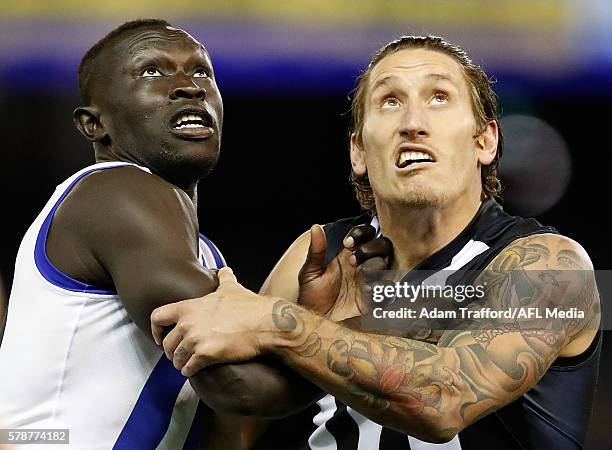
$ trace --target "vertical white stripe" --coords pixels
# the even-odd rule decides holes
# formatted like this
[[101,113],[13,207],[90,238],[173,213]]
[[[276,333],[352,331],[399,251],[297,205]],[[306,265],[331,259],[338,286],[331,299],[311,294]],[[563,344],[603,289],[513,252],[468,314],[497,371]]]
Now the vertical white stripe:
[[223,255],[220,251],[218,247],[211,241],[210,241],[212,245],[217,252],[220,258],[223,263],[223,265],[227,265],[226,261]]
[[334,415],[336,408],[335,398],[328,394],[317,402],[321,410],[313,419],[313,423],[318,427],[313,433],[308,440],[308,444],[312,450],[337,450],[337,445],[335,439],[325,426],[325,423]]
[[205,266],[210,269],[217,268],[213,255],[210,249],[204,240],[200,238],[199,242],[200,252],[200,257],[204,260]]
[[347,407],[347,412],[357,424],[359,428],[359,433],[358,450],[369,450],[378,449],[382,427],[382,426],[368,419],[360,413],[349,407]]
[[485,242],[471,240],[464,245],[464,246],[452,259],[450,265],[438,271],[423,281],[423,284],[433,286],[444,286],[449,276],[453,275],[453,272],[458,270],[477,256],[490,248]]
[[176,450],[182,448],[189,432],[198,406],[198,399],[189,382],[186,381],[179,393],[173,409],[171,419],[166,433],[156,450]]
[[456,436],[450,441],[446,443],[440,444],[436,444],[424,442],[407,435],[411,450],[461,450],[461,447],[458,436]]
[[456,270],[462,267],[478,255],[484,252],[490,248],[486,243],[480,241],[476,241],[472,239],[452,258],[450,265],[442,270]]
[[[334,396],[328,395],[321,399],[318,403],[322,411],[314,417],[313,422],[318,427],[310,437],[308,442],[312,450],[337,450],[337,444],[334,438],[325,427],[325,422],[332,417],[336,409]],[[375,450],[379,448],[382,426],[368,419],[352,408],[347,407],[347,412],[359,427],[359,433],[358,450]],[[489,249],[488,245],[480,241],[470,240],[452,259],[450,265],[442,270],[458,270],[478,255]],[[458,435],[448,442],[443,444],[427,443],[411,436],[406,436],[412,450],[462,450]],[[438,272],[423,282],[427,284],[444,284],[450,272]],[[377,231],[377,238],[382,234],[377,217],[373,217],[371,224]]]
[[382,235],[382,231],[380,227],[379,221],[377,216],[374,216],[371,221],[370,224],[370,225],[374,227],[376,231],[376,238],[378,238]]

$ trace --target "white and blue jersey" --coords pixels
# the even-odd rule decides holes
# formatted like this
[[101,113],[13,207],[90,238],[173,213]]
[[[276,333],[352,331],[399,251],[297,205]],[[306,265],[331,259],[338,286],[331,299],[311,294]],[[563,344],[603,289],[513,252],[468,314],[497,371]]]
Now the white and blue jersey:
[[[0,419],[4,428],[21,428],[70,429],[70,446],[60,445],[56,448],[137,450],[166,449],[171,450],[195,448],[200,430],[192,426],[203,407],[189,383],[164,355],[162,350],[131,321],[117,292],[84,283],[67,276],[51,263],[46,254],[46,240],[54,214],[63,200],[77,182],[92,172],[128,165],[127,163],[110,162],[96,164],[78,172],[60,185],[24,236],[17,257],[4,339],[0,348]],[[208,268],[219,268],[225,265],[222,255],[212,242],[201,234],[200,243],[200,261]],[[48,450],[55,446],[45,445]]]

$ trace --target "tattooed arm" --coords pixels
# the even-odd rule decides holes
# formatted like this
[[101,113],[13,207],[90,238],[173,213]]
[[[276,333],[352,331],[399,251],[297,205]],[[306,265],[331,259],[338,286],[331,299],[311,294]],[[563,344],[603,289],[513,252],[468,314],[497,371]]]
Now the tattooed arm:
[[[224,273],[220,274],[221,285],[217,293],[207,297],[195,322],[204,322],[194,334],[200,345],[182,370],[189,372],[219,361],[247,359],[261,353],[274,355],[303,376],[376,422],[428,441],[444,442],[481,417],[511,402],[535,385],[557,356],[578,354],[585,350],[596,333],[599,317],[596,313],[598,300],[591,263],[583,249],[573,241],[557,235],[540,235],[517,240],[498,255],[477,282],[487,282],[486,305],[496,310],[516,306],[530,306],[568,311],[573,307],[585,312],[582,318],[542,318],[532,322],[486,323],[478,329],[446,331],[437,346],[409,339],[357,332],[327,320],[286,301],[257,296],[244,289]],[[235,340],[206,332],[208,319],[222,324],[241,337]],[[239,308],[244,300],[253,311],[251,318],[232,316],[225,307]],[[181,313],[161,310],[159,320],[181,320]]]
[[481,330],[447,330],[437,346],[407,339],[352,332],[282,302],[276,302],[273,316],[281,334],[274,336],[275,342],[264,344],[291,366],[326,390],[373,420],[401,431],[427,440],[444,441],[483,416],[509,403],[534,386],[558,356],[583,352],[594,336],[598,325],[595,305],[598,301],[591,264],[585,252],[573,241],[557,235],[541,235],[517,240],[495,258],[477,283],[487,285],[487,306],[494,310],[516,307],[535,307],[545,316],[546,310],[569,311],[573,308],[585,312],[584,318],[547,318],[501,323],[487,322]]

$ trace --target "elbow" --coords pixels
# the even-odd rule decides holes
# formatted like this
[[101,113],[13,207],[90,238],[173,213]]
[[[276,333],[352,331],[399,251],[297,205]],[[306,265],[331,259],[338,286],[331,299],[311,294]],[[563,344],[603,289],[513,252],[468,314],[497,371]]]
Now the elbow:
[[459,429],[451,427],[446,427],[442,428],[441,425],[445,425],[442,423],[439,425],[433,425],[430,430],[430,438],[429,442],[437,444],[441,444],[446,443],[450,441],[457,436]]
[[210,408],[219,413],[224,414],[239,415],[244,416],[253,415],[251,399],[249,397],[245,392],[239,391],[234,385],[231,391],[223,389],[220,389],[216,392],[209,391],[199,397],[207,404]]
[[270,419],[279,419],[293,414],[297,411],[290,405],[286,405],[282,400],[274,401],[274,397],[260,393],[255,393],[252,388],[247,385],[241,385],[234,384],[231,389],[227,390],[219,391],[213,395],[201,396],[202,401],[215,411],[223,414],[264,417]]
[[444,420],[434,420],[427,422],[420,422],[416,427],[415,425],[414,418],[408,421],[404,416],[403,423],[399,430],[401,433],[415,437],[425,442],[436,444],[443,444],[452,440],[458,434],[459,429],[454,427],[444,426],[446,425]]
[[229,365],[217,365],[203,370],[194,376],[190,378],[190,383],[200,398],[205,404],[218,413],[247,416],[250,415],[259,415],[259,410],[258,399],[249,383],[239,371],[235,370]]
[[224,414],[247,416],[258,416],[262,414],[258,407],[252,396],[244,392],[236,392],[228,393],[226,392],[203,399],[202,399],[210,408],[219,413]]
[[393,422],[386,425],[399,430],[401,433],[413,436],[423,441],[438,444],[447,443],[456,437],[462,427],[460,423],[458,423],[456,415],[448,411],[444,411],[440,410],[439,405],[424,405],[421,401],[411,398],[407,403],[404,397],[401,402],[392,402],[396,406],[391,408],[393,418],[389,417]]
[[259,363],[246,363],[242,364],[222,364],[212,366],[201,371],[190,379],[190,383],[203,402],[212,409],[220,413],[245,416],[257,416],[269,418],[281,418],[296,412],[296,406],[290,389],[285,379],[273,377],[265,366]]

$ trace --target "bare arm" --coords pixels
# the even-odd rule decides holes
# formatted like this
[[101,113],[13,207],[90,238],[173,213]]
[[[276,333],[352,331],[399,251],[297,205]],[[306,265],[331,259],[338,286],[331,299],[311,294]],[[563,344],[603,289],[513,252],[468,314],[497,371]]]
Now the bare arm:
[[[154,308],[193,295],[205,295],[217,287],[216,277],[198,262],[198,227],[194,206],[186,195],[173,186],[136,168],[127,167],[108,170],[92,174],[77,185],[61,205],[54,218],[47,244],[47,253],[55,265],[72,277],[95,285],[116,288],[130,317],[147,337],[151,336],[149,316]],[[225,418],[221,415],[210,413],[204,430],[217,430]],[[206,392],[200,392],[201,397],[206,401]],[[239,448],[227,444],[226,449]]]
[[[346,248],[327,267],[324,262],[327,245],[325,235],[321,227],[315,225],[308,231],[299,236],[280,259],[263,285],[261,292],[266,295],[278,296],[293,302],[299,302],[334,320],[361,314],[361,285],[356,273],[358,264],[373,266],[377,264],[385,264],[382,257],[387,256],[390,251],[390,243],[384,239],[374,240],[375,231],[371,226],[367,233],[364,227],[355,227],[349,234],[352,240],[351,248]],[[248,416],[281,417],[297,413],[324,395],[320,389],[294,371],[272,359],[265,357],[259,357],[252,361],[233,365],[214,365],[204,372],[216,374],[214,378],[200,376],[191,378],[192,384],[197,390],[201,387],[205,388],[209,404],[214,404],[217,411]],[[358,256],[352,264],[348,260],[354,253]],[[188,351],[179,363],[189,356]]]
[[[50,259],[62,270],[75,278],[105,287],[115,287],[130,317],[146,336],[151,337],[150,314],[157,307],[186,298],[206,295],[217,287],[216,277],[202,266],[198,259],[198,226],[195,208],[184,192],[160,179],[136,168],[126,167],[98,172],[90,175],[78,184],[64,201],[56,213],[48,240],[47,249]],[[256,362],[249,363],[217,365],[190,377],[190,382],[202,400],[216,411],[229,414],[244,414],[266,413],[273,416],[285,414],[297,405],[311,402],[316,388],[291,390],[289,386],[302,378],[274,361],[269,365]],[[167,357],[171,360],[176,356],[168,352]],[[274,393],[290,393],[275,397]]]
[[[211,366],[197,376],[191,378],[193,388],[209,393],[209,400],[218,410],[231,414],[239,414],[245,416],[281,417],[295,413],[317,400],[322,394],[318,387],[307,381],[290,369],[269,358],[257,358],[256,360],[238,364],[222,364]],[[294,274],[295,278],[292,283],[287,282],[291,276],[284,270],[278,270],[288,265],[303,264],[309,241],[309,234],[307,231],[297,239],[283,256],[262,287],[261,292],[266,293],[274,292],[290,299],[297,299],[297,270]],[[288,290],[295,285],[295,295]]]
[[[481,417],[509,403],[534,386],[558,356],[575,341],[582,340],[588,344],[595,334],[598,324],[596,309],[598,298],[591,265],[584,251],[571,241],[563,237],[548,235],[521,239],[507,248],[493,261],[480,280],[490,286],[487,297],[489,306],[498,309],[527,305],[568,311],[574,307],[586,313],[583,319],[542,319],[528,328],[518,322],[499,325],[489,323],[485,329],[445,332],[438,346],[407,339],[351,332],[339,326],[309,315],[283,302],[275,303],[275,324],[288,337],[270,345],[274,353],[328,391],[377,422],[426,440],[445,441]],[[304,341],[310,341],[318,350],[302,351]]]
[[[295,372],[267,357],[259,357],[254,360],[238,364],[217,364],[195,376],[195,371],[189,374],[193,386],[213,409],[224,413],[251,416],[280,417],[296,413],[322,396],[320,389]],[[315,226],[309,231],[300,236],[281,259],[264,285],[263,291],[295,299],[298,295],[298,276],[302,281],[302,287],[307,286],[306,293],[302,290],[302,300],[309,300],[312,305],[327,307],[337,304],[336,298],[348,298],[346,291],[352,292],[354,298],[361,298],[353,276],[357,268],[348,263],[351,252],[344,249],[341,262],[337,259],[328,267],[324,266],[325,236],[320,227]],[[163,339],[172,350],[168,354],[174,357],[175,366],[181,367],[190,355],[190,342],[177,346],[185,334],[182,323]],[[370,240],[373,236],[354,234],[355,249],[360,251],[359,261],[370,262],[382,253],[389,250],[387,246]],[[249,312],[248,305],[246,311],[235,310],[233,315],[238,316]],[[340,312],[353,310],[351,303]],[[311,247],[311,236],[316,237]],[[336,316],[338,308],[333,308]]]
[[[282,300],[256,296],[230,280],[223,281],[211,300],[220,293],[236,304],[247,300],[258,317],[257,325],[247,317],[230,325],[242,333],[241,346],[205,333],[205,328],[200,332],[202,344],[187,365],[206,365],[218,360],[241,359],[245,354],[272,354],[307,378],[376,422],[422,439],[437,442],[446,441],[481,417],[511,402],[535,385],[555,359],[571,350],[579,353],[586,348],[596,333],[599,318],[597,312],[598,298],[591,264],[585,252],[574,241],[555,235],[540,235],[518,240],[499,254],[482,276],[490,283],[486,301],[494,308],[530,304],[565,310],[575,307],[585,312],[585,316],[578,319],[548,318],[526,328],[520,323],[502,324],[489,322],[479,329],[445,332],[438,346],[400,337],[391,337],[353,331]],[[218,310],[213,320],[229,327],[222,310]],[[182,315],[172,308],[159,314],[171,313],[180,323]],[[200,322],[210,311],[197,315]],[[224,271],[219,278],[229,277]],[[262,323],[261,317],[270,319]]]
[[131,319],[146,336],[150,336],[149,313],[158,306],[175,301],[198,292],[204,295],[213,291],[218,285],[213,273],[203,267],[198,260],[198,228],[194,205],[182,191],[159,178],[133,167],[121,167],[93,173],[76,185],[56,212],[47,241],[47,252],[53,263],[70,276],[99,286],[116,288]]

